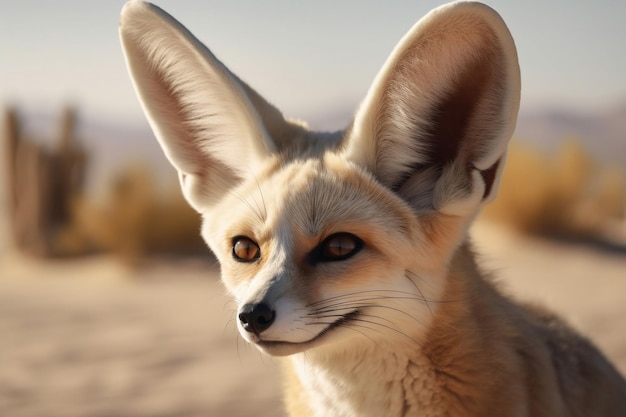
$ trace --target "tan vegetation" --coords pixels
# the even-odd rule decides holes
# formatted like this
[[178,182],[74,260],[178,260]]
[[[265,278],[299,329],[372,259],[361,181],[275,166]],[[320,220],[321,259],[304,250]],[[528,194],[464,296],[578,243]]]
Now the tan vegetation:
[[[99,252],[113,252],[126,262],[136,264],[145,257],[157,254],[209,253],[199,235],[200,217],[185,202],[175,181],[163,186],[148,169],[136,164],[121,172],[112,182],[104,196],[89,195],[82,189],[84,172],[88,169],[89,159],[74,134],[75,112],[70,108],[63,113],[56,147],[43,147],[38,141],[25,137],[15,110],[9,108],[5,113],[5,146],[10,225],[15,244],[22,251],[41,256],[76,256]],[[511,144],[498,198],[484,210],[481,218],[508,225],[523,233],[561,238],[595,240],[626,247],[626,177],[621,170],[604,166],[595,161],[576,139],[568,139],[554,154],[546,154],[518,141]]]
[[125,261],[132,264],[138,263],[143,257],[155,254],[188,254],[208,252],[199,234],[200,226],[200,216],[188,206],[182,197],[177,185],[172,184],[163,190],[159,190],[148,170],[138,166],[134,166],[121,173],[113,182],[106,196],[101,200],[79,196],[73,201],[72,210],[73,223],[59,236],[59,242],[66,252],[80,253],[89,250],[110,252],[118,255]]
[[177,184],[160,185],[148,170],[136,165],[118,174],[103,198],[87,193],[84,187],[86,173],[89,168],[89,157],[76,134],[77,120],[75,109],[67,107],[62,113],[59,132],[49,147],[42,138],[31,138],[24,132],[23,123],[16,109],[5,109],[4,134],[6,180],[9,224],[13,245],[22,252],[41,257],[59,257],[78,256],[99,252],[112,252],[128,263],[137,264],[142,258],[154,254],[170,254],[209,253],[199,235],[200,217],[184,202]]
[[624,232],[626,205],[626,180],[623,172],[616,168],[609,168],[599,165],[593,159],[576,139],[565,140],[554,155],[548,155],[514,141],[511,146],[498,198],[485,209],[483,218],[506,224],[524,233],[565,238],[607,240],[617,243],[624,238]]

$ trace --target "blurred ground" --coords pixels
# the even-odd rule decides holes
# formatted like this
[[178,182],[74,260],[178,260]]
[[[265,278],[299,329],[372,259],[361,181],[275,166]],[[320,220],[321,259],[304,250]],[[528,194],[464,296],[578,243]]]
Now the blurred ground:
[[[237,338],[233,318],[233,305],[224,294],[215,266],[202,261],[156,262],[135,274],[107,256],[70,262],[45,262],[24,258],[6,250],[0,254],[0,416],[21,417],[240,416],[282,416],[277,361],[262,356]],[[540,300],[559,312],[590,337],[626,372],[626,335],[623,324],[626,317],[626,255],[599,252],[578,246],[564,246],[556,243],[514,236],[489,226],[481,225],[474,231],[483,266],[495,272],[505,289],[519,298]]]
[[38,262],[7,254],[0,263],[0,417],[82,417],[111,416],[121,417],[228,416],[276,416],[280,405],[279,380],[272,359],[264,357],[235,337],[235,325],[230,323],[232,308],[217,277],[217,269],[206,263],[188,262],[150,266],[137,276],[120,266],[115,259],[102,258],[64,263]]

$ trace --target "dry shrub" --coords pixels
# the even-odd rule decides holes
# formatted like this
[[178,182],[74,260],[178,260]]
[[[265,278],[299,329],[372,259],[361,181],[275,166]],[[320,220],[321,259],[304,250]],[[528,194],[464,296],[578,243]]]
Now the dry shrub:
[[615,169],[609,169],[598,166],[577,140],[571,139],[564,142],[555,155],[550,156],[516,142],[512,142],[498,198],[484,210],[483,218],[507,224],[525,233],[572,238],[600,238],[607,225],[623,220],[626,204],[626,183],[623,173]]
[[[485,208],[481,218],[507,224],[520,231],[531,234],[575,238],[609,239],[613,241],[626,242],[626,222],[623,217],[626,210],[626,183],[623,173],[616,169],[601,168],[591,158],[577,140],[569,140],[564,143],[555,155],[550,156],[516,142],[511,144],[498,198]],[[73,220],[71,226],[59,232],[57,241],[62,253],[79,254],[96,251],[116,252],[124,261],[134,264],[146,256],[156,254],[209,253],[199,235],[201,217],[191,209],[183,199],[177,184],[171,184],[165,191],[157,189],[154,179],[147,170],[135,166],[123,172],[113,183],[103,202],[85,198],[76,198],[72,205]]]
[[173,254],[178,255],[204,253],[209,253],[200,236],[200,217],[184,200],[177,186],[171,185],[165,191],[157,189],[153,178],[146,169],[135,166],[124,171],[113,183],[104,199],[99,202],[93,199],[79,198],[73,202],[73,224],[59,237],[59,242],[69,250],[80,251],[102,251],[115,253],[128,263],[135,264],[147,256],[157,254]]

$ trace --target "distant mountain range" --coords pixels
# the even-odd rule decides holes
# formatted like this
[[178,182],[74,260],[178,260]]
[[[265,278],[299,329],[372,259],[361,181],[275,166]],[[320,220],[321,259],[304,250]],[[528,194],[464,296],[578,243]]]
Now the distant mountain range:
[[[579,139],[590,152],[600,161],[626,168],[626,101],[623,105],[613,107],[606,111],[594,113],[557,107],[536,109],[521,112],[515,136],[520,141],[548,151],[556,148],[563,139],[573,137]],[[79,116],[78,136],[91,155],[91,170],[89,176],[90,188],[100,191],[118,173],[126,166],[137,162],[152,168],[154,172],[159,174],[159,180],[175,181],[174,172],[165,159],[146,121],[140,120],[134,125],[124,125],[119,123],[97,119],[87,114]],[[57,130],[57,116],[50,113],[41,112],[24,114],[24,129],[30,137],[51,139]],[[310,125],[314,128],[324,130],[336,130],[348,124],[354,111],[346,107],[309,117]]]
[[594,112],[553,107],[521,112],[519,117],[515,137],[524,143],[529,143],[541,149],[551,150],[558,146],[564,139],[572,138],[580,140],[586,149],[599,161],[603,163],[620,166],[626,169],[626,101],[621,104],[602,111]]

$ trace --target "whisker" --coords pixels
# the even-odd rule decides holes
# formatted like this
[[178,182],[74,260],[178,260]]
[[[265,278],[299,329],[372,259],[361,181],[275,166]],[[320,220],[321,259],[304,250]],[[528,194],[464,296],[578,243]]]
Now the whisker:
[[[404,315],[415,321],[418,325],[423,325],[425,324],[414,316],[405,311],[395,307],[385,305],[371,304],[358,304],[354,303],[353,307],[357,310],[361,310],[367,308],[378,308],[392,310]],[[331,313],[344,310],[346,308],[339,308],[335,309],[331,309],[316,311],[309,313],[309,316],[314,316],[317,318],[333,317],[333,315],[327,316],[326,313]],[[390,320],[386,319],[384,320],[391,322]]]
[[[325,314],[332,313],[336,313],[346,311],[345,315],[353,311],[356,307],[361,306],[361,303],[346,303],[344,307],[340,307],[334,308],[334,306],[330,306],[326,308],[315,310],[309,313],[303,317],[318,317]],[[338,314],[338,316],[342,316],[345,314]]]
[[421,296],[427,307],[432,317],[433,313],[433,312],[428,301],[419,287],[410,277],[409,274],[414,277],[418,278],[419,280],[424,281],[422,277],[415,273],[409,270],[405,270],[405,276],[410,283],[414,286]]
[[236,336],[235,334],[236,346],[237,356],[239,361],[239,365],[242,366],[242,362],[240,348],[239,341],[240,343],[240,336],[238,332],[235,328]]
[[[395,328],[375,321],[356,318],[355,318],[351,320],[364,322],[370,324],[379,326],[397,333],[403,336],[411,341],[417,345],[421,347],[423,347],[423,345],[419,342],[400,330]],[[364,315],[366,317],[379,318],[381,317],[369,315]],[[348,323],[345,324],[349,324],[349,321]]]
[[375,289],[373,290],[366,290],[358,291],[350,293],[337,295],[308,304],[307,307],[316,306],[314,305],[320,304],[342,298],[347,297],[369,293],[388,292],[407,294],[414,294],[406,291],[386,289]]
[[[456,303],[463,302],[473,299],[479,296],[475,294],[467,297],[456,299],[440,300],[424,299],[424,301],[437,304]],[[422,281],[425,281],[420,275],[412,271],[406,270],[406,274],[408,274]],[[421,292],[415,282],[409,279],[416,287],[421,295]]]
[[[422,344],[397,328],[391,326],[397,326],[392,321],[382,317],[361,312],[357,317],[354,317],[344,323],[340,323],[339,326],[347,328],[354,324],[354,322],[361,322],[382,327],[400,334],[419,346],[422,347]],[[322,325],[329,326],[336,323],[336,321],[327,322],[323,321],[306,322],[305,325]],[[328,314],[330,315],[319,316],[320,319],[338,318],[339,319],[345,316],[341,314]],[[386,321],[389,325],[375,321],[359,317],[374,318]],[[384,334],[379,330],[362,325],[359,325],[382,334]],[[424,323],[418,321],[419,325]]]
[[[381,304],[372,303],[372,301],[391,300],[412,300],[425,301],[432,316],[432,310],[430,306],[423,295],[421,297],[411,292],[396,290],[369,290],[349,294],[342,296],[336,296],[323,300],[326,305],[321,305],[316,309],[308,313],[307,316],[312,316],[322,318],[340,317],[340,315],[333,315],[328,313],[344,312],[352,309],[361,310],[367,308],[381,308],[397,312],[404,315],[414,321],[421,326],[425,324],[416,317],[405,311],[397,307]],[[385,293],[402,294],[402,296],[390,295],[384,295],[373,297],[363,297],[362,294],[381,293]],[[391,320],[383,319],[391,324],[394,324]],[[334,304],[328,304],[331,300],[335,300]],[[321,304],[319,302],[312,304]],[[411,296],[404,296],[406,294]],[[359,298],[355,297],[362,296]]]
[[355,327],[360,327],[373,331],[377,331],[366,326],[357,324],[349,325],[346,323],[338,326],[340,327],[354,331],[365,337],[371,341],[375,346],[379,346],[378,343],[364,332],[356,329]]
[[[258,207],[258,203],[256,210],[249,201],[244,198],[244,197],[232,190],[229,190],[229,193],[234,196],[247,206],[261,221],[264,221],[264,218]],[[256,200],[255,203],[256,205]]]
[[267,208],[262,190],[260,186],[260,184],[256,175],[254,175],[254,177],[259,194],[260,195],[263,206],[263,218],[267,218]]
[[[336,323],[336,321],[332,321],[328,322],[324,321],[313,321],[311,322],[305,322],[304,325],[306,326],[317,325],[321,325],[328,326],[332,325]],[[344,316],[338,315],[336,316],[329,316],[321,317],[319,318],[324,319],[336,317],[339,318]]]
[[[333,302],[339,300],[336,305],[340,305],[343,303],[355,302],[351,298],[364,294],[381,292],[380,293],[390,292],[394,293],[412,295],[406,297],[382,296],[358,299],[363,300],[394,299],[412,299],[425,302],[432,304],[442,304],[464,302],[476,296],[456,299],[440,300],[432,299],[425,297],[421,291],[417,288],[420,293],[419,295],[408,291],[392,290],[380,289],[382,290],[368,290],[335,296],[309,304],[298,310],[303,310],[321,304]],[[326,308],[322,306],[317,308],[321,309]],[[334,304],[329,306],[330,307],[336,304]]]
[[[400,330],[394,327],[376,321],[359,318],[360,317],[374,318],[387,321],[392,325],[396,325],[394,323],[382,317],[369,314],[362,313],[358,316],[352,318],[344,323],[339,324],[340,327],[348,328],[351,326],[357,326],[369,329],[370,330],[375,331],[380,334],[385,334],[377,329],[363,325],[355,324],[355,322],[360,322],[382,327],[397,333],[403,336],[422,348],[423,345],[419,342]],[[305,323],[308,325],[324,325],[328,326],[334,324],[335,322],[314,321],[316,322]],[[344,317],[342,315],[329,315],[320,318]]]
[[[306,329],[303,327],[298,327],[294,329],[299,330],[306,332],[310,334],[315,335],[316,333],[308,329]],[[308,323],[304,323],[305,327],[307,324]]]
[[345,309],[353,308],[367,302],[379,301],[388,300],[413,300],[423,302],[424,300],[417,296],[407,297],[409,296],[380,296],[378,297],[369,297],[353,299],[353,300],[340,301],[335,304],[320,307],[312,311],[309,315],[317,312],[334,311],[339,311]]
[[[365,328],[369,330],[375,331],[382,334],[380,331],[366,326],[349,322],[344,323],[340,323],[336,326],[347,329],[357,332],[368,339],[377,346],[378,346],[377,342],[369,336],[363,332],[354,328],[355,327],[360,327]],[[337,322],[329,322],[317,321],[315,322],[306,323],[306,325],[320,325],[329,326]],[[341,315],[337,317],[342,317]]]
[[[392,321],[388,319],[382,317],[376,316],[372,316],[373,317],[377,317],[387,322],[392,325],[396,324]],[[319,318],[327,318],[334,317],[336,316],[330,315],[326,315],[324,316],[319,316]],[[361,313],[359,314],[362,316],[363,316],[367,317],[372,315]],[[358,321],[357,317],[350,320],[354,320]],[[343,317],[341,315],[337,317]]]
[[326,303],[332,302],[338,299],[347,298],[356,296],[371,293],[389,293],[406,294],[411,296],[416,297],[416,294],[406,291],[395,290],[383,289],[377,290],[366,290],[330,297],[304,306],[308,308],[318,305]]

